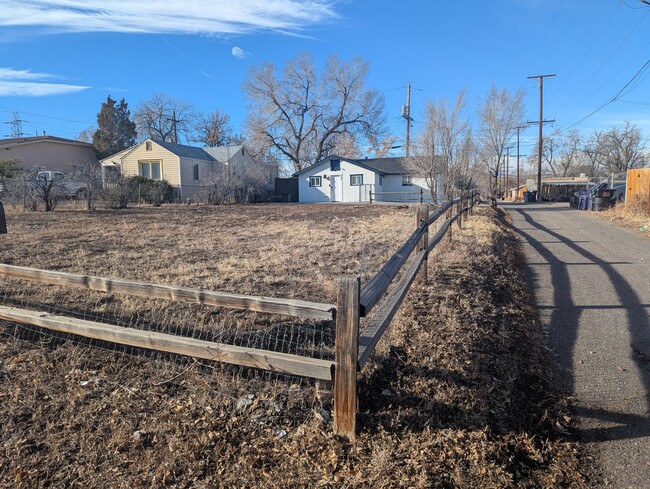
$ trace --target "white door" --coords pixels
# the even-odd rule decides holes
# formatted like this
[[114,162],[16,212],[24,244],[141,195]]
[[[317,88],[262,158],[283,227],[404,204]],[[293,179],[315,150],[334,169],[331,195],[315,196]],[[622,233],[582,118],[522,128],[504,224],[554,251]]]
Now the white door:
[[330,200],[333,202],[342,202],[342,193],[341,176],[331,176],[330,179],[330,189],[331,187]]

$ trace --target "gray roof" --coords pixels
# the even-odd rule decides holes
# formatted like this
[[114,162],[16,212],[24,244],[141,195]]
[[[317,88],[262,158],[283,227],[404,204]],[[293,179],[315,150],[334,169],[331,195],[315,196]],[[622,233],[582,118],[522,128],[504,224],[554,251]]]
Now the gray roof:
[[356,160],[365,165],[386,174],[403,174],[412,172],[412,170],[408,164],[408,159],[404,157],[385,157],[383,158],[379,158]]
[[212,161],[216,159],[202,148],[185,145],[167,142],[159,140],[152,140],[157,144],[168,150],[176,155],[180,157],[208,161]]
[[[306,171],[316,165],[320,164],[333,158],[339,158],[377,172],[383,174],[394,174],[398,175],[403,174],[417,174],[419,171],[408,163],[418,157],[390,157],[367,159],[358,159],[342,158],[336,155],[332,155],[310,166],[295,174],[297,175]],[[436,158],[441,158],[440,156],[436,156]]]
[[221,162],[228,162],[232,156],[236,155],[243,147],[243,145],[238,145],[236,146],[205,147],[201,149],[203,150],[215,159]]

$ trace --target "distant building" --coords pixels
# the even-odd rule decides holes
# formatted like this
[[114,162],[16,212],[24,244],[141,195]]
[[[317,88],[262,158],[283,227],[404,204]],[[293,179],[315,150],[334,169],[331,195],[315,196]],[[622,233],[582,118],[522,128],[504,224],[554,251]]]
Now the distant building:
[[6,139],[0,139],[0,160],[10,160],[15,159],[19,160],[19,167],[25,170],[31,171],[59,170],[71,175],[78,169],[88,163],[97,163],[97,156],[92,144],[53,136],[37,136]]

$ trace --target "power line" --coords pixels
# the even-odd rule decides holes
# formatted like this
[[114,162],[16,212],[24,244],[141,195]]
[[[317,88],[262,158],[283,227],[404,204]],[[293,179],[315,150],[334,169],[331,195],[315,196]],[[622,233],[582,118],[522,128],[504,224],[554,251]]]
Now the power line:
[[569,100],[558,109],[557,109],[556,113],[560,111],[579,95],[590,82],[595,79],[595,78],[605,66],[618,51],[634,32],[650,12],[646,12],[641,18],[626,35],[622,41],[618,45],[603,62],[600,66],[596,71]]
[[[37,117],[41,117],[50,119],[76,123],[87,124],[91,124],[95,122],[75,120],[69,119],[50,116],[42,114],[26,112],[23,111],[23,113],[29,115]],[[0,105],[0,108],[13,112],[18,111],[15,109]]]
[[629,87],[631,88],[624,94],[626,95],[630,93],[638,85],[636,84],[631,87],[630,86],[636,81],[638,77],[643,76],[647,76],[647,73],[643,74],[650,66],[650,58],[636,73],[625,85],[625,86],[618,91],[616,95],[604,103],[596,109],[578,121],[571,125],[565,128],[562,132],[564,132],[579,124],[583,122],[607,106],[616,101],[620,97],[622,96],[624,91]]
[[544,37],[541,44],[537,54],[533,62],[533,66],[536,66],[539,58],[542,52],[544,46],[547,40],[551,30],[553,27],[562,3],[562,0],[558,0],[557,6],[555,12]]
[[[581,63],[585,58],[611,21],[618,10],[619,5],[614,11],[603,27],[580,58],[577,63],[573,63],[573,68],[566,77],[563,77],[564,81],[560,84],[559,88],[554,92],[553,96],[558,94],[566,84]],[[596,20],[600,18],[607,8],[607,3],[605,3],[602,10],[600,12],[592,21],[590,25],[586,28],[577,44],[581,44],[588,32],[592,32],[592,28],[596,22]],[[570,54],[570,50],[563,61],[562,60],[561,67],[565,64],[566,60]]]

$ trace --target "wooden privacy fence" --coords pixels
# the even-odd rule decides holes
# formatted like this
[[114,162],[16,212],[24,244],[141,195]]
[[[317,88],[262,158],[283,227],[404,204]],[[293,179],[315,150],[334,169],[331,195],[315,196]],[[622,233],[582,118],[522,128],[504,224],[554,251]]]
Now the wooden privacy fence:
[[626,185],[626,200],[628,201],[634,199],[637,195],[641,198],[648,198],[648,205],[650,211],[650,168],[640,168],[640,169],[627,170]]
[[[147,331],[13,307],[0,306],[0,320],[32,325],[51,330],[124,345],[184,355],[232,364],[333,382],[334,400],[334,423],[336,432],[351,439],[355,436],[357,401],[357,375],[367,362],[378,342],[390,324],[422,266],[425,281],[427,255],[449,233],[455,220],[461,226],[465,214],[471,212],[477,201],[477,194],[472,191],[442,205],[429,214],[429,205],[417,206],[416,229],[401,247],[368,282],[362,285],[359,277],[343,277],[339,280],[337,305],[291,299],[249,296],[182,287],[162,285],[35,269],[0,263],[0,276],[44,284],[65,286],[117,294],[125,294],[147,298],[162,299],[266,313],[333,321],[336,328],[334,361],[197,339],[153,331]],[[372,310],[376,312],[363,331],[359,331],[360,317],[367,317]],[[429,228],[441,218],[445,218],[433,235],[429,237]]]

